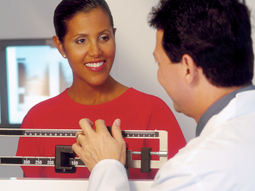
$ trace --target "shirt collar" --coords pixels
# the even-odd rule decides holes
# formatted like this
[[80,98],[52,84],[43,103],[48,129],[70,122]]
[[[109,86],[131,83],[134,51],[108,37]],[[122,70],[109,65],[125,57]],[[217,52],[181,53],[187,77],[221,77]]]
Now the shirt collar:
[[236,94],[244,91],[253,90],[255,89],[255,86],[251,85],[249,85],[245,87],[234,91],[228,94],[220,99],[208,108],[203,115],[202,115],[197,124],[196,131],[196,136],[199,136],[203,129],[206,124],[213,115],[217,114],[226,107],[231,100],[236,96]]

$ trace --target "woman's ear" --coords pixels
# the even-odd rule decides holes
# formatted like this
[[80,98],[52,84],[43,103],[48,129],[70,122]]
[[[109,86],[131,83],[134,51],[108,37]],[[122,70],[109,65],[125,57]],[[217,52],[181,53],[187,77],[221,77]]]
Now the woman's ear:
[[54,44],[58,50],[61,55],[65,58],[67,57],[64,49],[63,44],[62,44],[57,36],[53,36],[52,39]]
[[199,69],[191,56],[187,54],[184,54],[182,57],[181,64],[182,62],[183,72],[184,76],[185,74],[185,81],[190,84],[191,83],[195,82],[197,79],[199,73],[198,70]]

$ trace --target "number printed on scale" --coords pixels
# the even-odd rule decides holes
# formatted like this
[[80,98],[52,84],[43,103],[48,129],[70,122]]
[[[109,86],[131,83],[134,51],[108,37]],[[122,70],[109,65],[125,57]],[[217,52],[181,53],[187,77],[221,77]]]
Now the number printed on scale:
[[52,160],[48,160],[47,163],[47,165],[54,165],[54,161]]
[[39,160],[35,160],[35,165],[42,165],[42,160],[38,159]]
[[75,166],[78,165],[78,161],[74,160],[75,161],[71,161],[71,164]]
[[26,159],[23,161],[23,164],[28,165],[30,165],[30,160]]

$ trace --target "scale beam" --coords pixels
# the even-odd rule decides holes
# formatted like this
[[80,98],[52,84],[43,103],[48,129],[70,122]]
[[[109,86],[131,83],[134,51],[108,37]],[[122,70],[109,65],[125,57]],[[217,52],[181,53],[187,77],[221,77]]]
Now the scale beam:
[[[81,131],[83,130],[81,129],[30,129],[10,128],[0,128],[0,136],[15,137],[50,137],[55,138],[60,137],[71,138],[75,138],[76,132]],[[167,132],[165,131],[160,131],[154,130],[156,131],[150,130],[151,131],[141,130],[121,130],[123,138],[156,138],[160,136],[160,132]],[[112,127],[108,126],[108,130],[111,132],[110,128]]]

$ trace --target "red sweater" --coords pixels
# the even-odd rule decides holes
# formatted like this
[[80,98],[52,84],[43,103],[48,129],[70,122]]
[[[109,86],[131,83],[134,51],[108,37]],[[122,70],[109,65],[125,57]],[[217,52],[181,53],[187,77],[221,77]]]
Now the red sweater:
[[[98,119],[104,119],[107,126],[111,126],[116,117],[121,119],[121,130],[167,130],[169,143],[168,147],[169,151],[169,158],[173,157],[179,149],[185,146],[186,142],[179,126],[174,116],[168,106],[160,99],[154,96],[143,93],[131,88],[129,88],[125,93],[113,100],[99,105],[83,105],[75,102],[67,95],[67,90],[55,97],[40,103],[33,107],[28,113],[24,119],[22,124],[22,128],[49,129],[80,129],[79,124],[79,120],[83,118],[88,118],[93,122]],[[16,156],[40,156],[55,157],[55,145],[71,145],[76,142],[75,138],[24,138],[20,138]],[[82,167],[78,167],[75,174],[55,173],[54,167],[22,167],[23,170],[26,177],[69,178],[88,178],[90,174],[87,168]],[[152,147],[152,151],[158,151],[159,149],[158,141],[154,140],[134,139],[125,139],[129,149],[133,151],[140,151],[142,147]],[[150,173],[141,173],[139,169],[129,169],[129,179],[138,179],[153,178],[158,170],[154,170]]]

